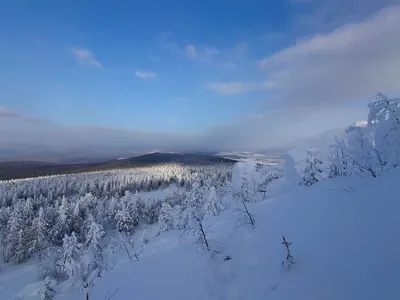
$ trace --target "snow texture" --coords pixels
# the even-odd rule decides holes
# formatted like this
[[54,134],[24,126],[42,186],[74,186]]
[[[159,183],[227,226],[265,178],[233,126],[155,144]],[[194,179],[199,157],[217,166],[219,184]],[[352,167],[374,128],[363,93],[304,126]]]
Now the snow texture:
[[[400,273],[400,241],[398,237],[400,201],[398,201],[400,173],[400,99],[378,94],[369,105],[368,122],[356,122],[329,140],[331,133],[314,138],[313,143],[300,145],[286,154],[283,177],[275,167],[247,160],[237,163],[232,169],[213,166],[188,168],[173,166],[131,171],[52,177],[0,183],[1,207],[0,211],[1,247],[4,260],[0,272],[0,299],[52,299],[61,300],[84,299],[154,299],[175,300],[198,299],[227,300],[268,299],[342,299],[398,299],[400,287],[397,283]],[[256,223],[243,222],[243,209],[238,211],[241,204]],[[35,259],[32,254],[47,257],[43,261]]]
[[[174,232],[169,232],[162,236],[163,242],[168,244],[165,250],[149,256],[134,264],[129,264],[104,276],[95,287],[92,295],[93,299],[103,299],[107,293],[116,292],[114,299],[129,300],[134,295],[143,300],[150,299],[182,300],[187,299],[340,299],[396,299],[400,292],[400,287],[397,283],[400,273],[400,241],[394,228],[400,228],[400,220],[397,215],[400,205],[397,198],[400,173],[393,171],[376,179],[355,177],[334,179],[264,202],[249,205],[249,209],[256,213],[257,223],[256,228],[246,227],[237,228],[235,215],[227,212],[206,220],[206,226],[210,226],[211,237],[225,250],[217,257],[211,260],[206,254],[199,252],[196,245],[190,241],[178,242],[178,235]],[[282,243],[282,233],[291,244],[291,250],[295,263],[288,271],[280,263],[285,259],[286,250]],[[356,192],[345,191],[349,184]],[[222,258],[229,255],[232,259],[226,261]],[[151,247],[157,247],[157,240]]]

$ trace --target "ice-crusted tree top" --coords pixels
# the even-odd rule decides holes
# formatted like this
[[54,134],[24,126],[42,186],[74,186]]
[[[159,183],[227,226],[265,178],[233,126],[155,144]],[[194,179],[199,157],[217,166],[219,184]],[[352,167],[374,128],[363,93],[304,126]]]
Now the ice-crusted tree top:
[[303,185],[310,186],[318,182],[322,178],[320,174],[322,171],[321,167],[319,167],[323,164],[318,155],[319,154],[319,150],[315,148],[310,147],[307,151],[307,155],[308,155],[306,159],[307,166],[304,168],[303,173],[302,182],[299,184]]
[[133,219],[131,218],[130,213],[128,208],[125,203],[121,208],[120,208],[115,217],[116,225],[117,230],[120,232],[131,233],[134,231],[135,223]]
[[368,121],[356,121],[346,128],[345,132],[348,133],[358,130],[359,130],[368,126]]
[[385,121],[393,121],[400,125],[400,118],[399,120],[400,112],[400,98],[390,98],[382,93],[378,93],[375,97],[369,104],[368,124],[373,124]]
[[104,237],[105,233],[102,226],[96,222],[95,218],[90,213],[89,217],[88,226],[88,232],[86,238],[86,242],[85,242],[88,247],[88,250],[92,252],[92,253],[97,256],[100,252],[101,254],[102,246],[102,238]]

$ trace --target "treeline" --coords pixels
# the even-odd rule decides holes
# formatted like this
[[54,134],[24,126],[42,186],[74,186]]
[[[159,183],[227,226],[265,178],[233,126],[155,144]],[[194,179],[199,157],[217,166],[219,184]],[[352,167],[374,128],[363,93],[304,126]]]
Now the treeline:
[[0,205],[3,207],[11,206],[17,199],[40,198],[40,202],[53,202],[54,200],[63,196],[74,195],[82,196],[88,193],[90,193],[96,197],[101,198],[124,194],[126,190],[133,192],[138,191],[149,191],[167,187],[172,184],[189,189],[194,182],[198,182],[202,185],[206,184],[210,185],[210,182],[224,183],[230,180],[232,171],[232,165],[224,164],[183,166],[175,164],[167,164],[150,167],[146,167],[123,170],[98,172],[78,174],[59,175],[17,180],[0,181]]
[[[139,225],[144,227],[155,223],[155,229],[159,235],[170,229],[188,230],[197,226],[206,215],[218,215],[221,211],[230,208],[234,201],[254,202],[260,199],[260,191],[265,191],[267,184],[281,175],[274,170],[268,172],[266,167],[258,166],[257,171],[260,175],[260,181],[249,181],[243,176],[241,186],[232,187],[232,165],[222,164],[190,166],[181,166],[172,164],[145,168],[83,174],[53,176],[0,182],[0,248],[4,263],[22,264],[29,259],[36,259],[41,267],[41,275],[45,280],[43,299],[51,299],[55,279],[59,282],[69,278],[74,278],[81,282],[82,287],[88,288],[101,273],[112,265],[110,257],[104,257],[114,253],[114,248],[118,247],[127,253],[129,259],[139,259],[140,252],[137,248],[135,233]],[[145,192],[166,188],[171,188],[160,192],[160,196]],[[141,244],[146,243],[146,236],[141,236]]]

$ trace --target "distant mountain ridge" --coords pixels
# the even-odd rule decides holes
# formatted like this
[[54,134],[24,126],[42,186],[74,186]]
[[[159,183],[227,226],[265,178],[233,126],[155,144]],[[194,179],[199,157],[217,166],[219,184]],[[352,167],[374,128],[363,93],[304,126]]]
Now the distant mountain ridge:
[[138,156],[93,163],[64,164],[38,161],[14,161],[0,162],[0,180],[18,179],[32,177],[63,174],[89,172],[131,168],[168,163],[185,164],[183,165],[226,163],[234,164],[237,160],[201,153],[172,153],[154,152],[147,154]]

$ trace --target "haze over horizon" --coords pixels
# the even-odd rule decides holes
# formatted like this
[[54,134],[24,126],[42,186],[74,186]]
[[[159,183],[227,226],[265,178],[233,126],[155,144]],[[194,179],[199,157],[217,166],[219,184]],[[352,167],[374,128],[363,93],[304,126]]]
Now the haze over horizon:
[[168,151],[229,151],[242,150],[257,151],[285,147],[292,142],[336,128],[342,128],[365,117],[368,101],[379,91],[395,97],[399,91],[400,65],[400,0],[299,0],[247,1],[126,1],[39,1],[5,1],[0,4],[0,60],[2,68],[0,72],[0,158],[52,156],[67,156],[73,153],[104,155],[149,151],[156,149]]

